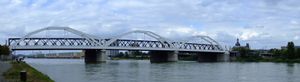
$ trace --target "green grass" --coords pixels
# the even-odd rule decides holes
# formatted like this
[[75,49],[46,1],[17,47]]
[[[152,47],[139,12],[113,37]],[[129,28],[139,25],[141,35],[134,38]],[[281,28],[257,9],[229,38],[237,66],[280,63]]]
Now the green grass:
[[38,71],[32,67],[27,64],[23,62],[18,63],[16,62],[11,62],[12,67],[6,72],[3,74],[6,80],[7,79],[8,81],[19,82],[20,82],[20,71],[21,71],[25,70],[27,73],[27,82],[54,82],[54,81],[50,79],[47,75],[45,75],[42,73]]

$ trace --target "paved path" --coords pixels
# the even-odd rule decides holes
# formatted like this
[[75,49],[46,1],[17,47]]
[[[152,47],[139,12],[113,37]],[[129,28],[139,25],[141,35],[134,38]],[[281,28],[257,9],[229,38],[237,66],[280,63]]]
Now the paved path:
[[0,82],[6,82],[2,74],[6,71],[11,67],[11,63],[10,65],[9,62],[5,62],[0,60],[0,75],[1,73],[0,78]]

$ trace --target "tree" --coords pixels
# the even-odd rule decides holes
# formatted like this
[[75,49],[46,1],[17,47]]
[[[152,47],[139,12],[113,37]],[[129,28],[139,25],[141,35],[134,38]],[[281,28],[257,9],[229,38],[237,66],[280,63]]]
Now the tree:
[[285,58],[289,57],[287,55],[287,49],[281,49],[280,53],[281,51],[281,53],[280,57]]
[[0,45],[0,55],[3,55],[3,52],[2,45]]
[[119,52],[119,55],[116,57],[124,57],[126,55],[122,52]]
[[294,59],[295,57],[295,50],[294,43],[292,42],[288,42],[287,47],[287,58],[290,59]]
[[300,48],[297,48],[296,51],[296,57],[299,58],[300,58]]
[[125,52],[124,56],[125,58],[129,58],[129,56],[128,52]]
[[249,55],[250,51],[250,49],[245,47],[236,47],[232,49],[234,50],[232,51],[238,51],[240,53],[241,57],[247,57]]
[[250,49],[250,47],[249,43],[246,43],[246,48]]
[[278,57],[282,54],[282,50],[281,50],[274,48],[272,49],[271,50],[270,48],[269,53],[271,53],[275,56]]
[[9,46],[5,45],[1,46],[0,44],[0,55],[9,55],[10,53],[10,51]]

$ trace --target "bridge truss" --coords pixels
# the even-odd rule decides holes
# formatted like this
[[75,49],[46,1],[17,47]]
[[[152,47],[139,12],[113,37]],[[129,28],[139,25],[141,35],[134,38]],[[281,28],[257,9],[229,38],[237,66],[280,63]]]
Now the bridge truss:
[[[108,49],[115,50],[113,49],[122,50],[154,50],[175,51],[183,51],[204,52],[224,52],[224,50],[218,42],[207,36],[194,36],[189,38],[185,41],[174,41],[170,40],[152,32],[139,30],[129,32],[110,38],[99,38],[79,31],[68,27],[48,27],[46,28],[40,29],[27,34],[23,37],[19,38],[10,38],[8,39],[9,45],[12,50],[73,50],[94,49]],[[47,31],[48,30],[63,30],[74,34],[80,36],[80,38],[32,38],[31,36],[35,34],[39,33],[43,31]],[[149,40],[140,40],[120,39],[123,37],[127,35],[133,34],[134,33],[139,33],[144,34],[155,39],[157,41]],[[196,38],[199,38],[207,42],[206,44],[202,43],[197,43],[189,42],[189,40],[192,40]]]

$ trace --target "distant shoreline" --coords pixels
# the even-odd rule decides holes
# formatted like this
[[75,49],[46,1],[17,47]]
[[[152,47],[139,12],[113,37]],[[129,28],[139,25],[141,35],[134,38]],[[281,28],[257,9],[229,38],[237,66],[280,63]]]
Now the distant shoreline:
[[282,63],[300,63],[300,59],[292,59],[278,58],[242,58],[241,57],[237,58],[238,59],[231,61],[234,62],[267,62]]

